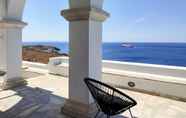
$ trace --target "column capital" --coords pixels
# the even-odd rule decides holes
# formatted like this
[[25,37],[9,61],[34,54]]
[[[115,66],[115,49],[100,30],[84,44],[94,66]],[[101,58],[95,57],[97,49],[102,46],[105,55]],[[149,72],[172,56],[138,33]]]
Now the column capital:
[[0,23],[0,28],[22,28],[26,26],[28,24],[26,23],[21,21],[15,20],[1,20]]
[[71,21],[75,21],[90,20],[98,21],[102,22],[106,20],[110,15],[110,14],[103,10],[98,8],[70,8],[72,9],[68,9],[61,11],[61,14],[66,20]]

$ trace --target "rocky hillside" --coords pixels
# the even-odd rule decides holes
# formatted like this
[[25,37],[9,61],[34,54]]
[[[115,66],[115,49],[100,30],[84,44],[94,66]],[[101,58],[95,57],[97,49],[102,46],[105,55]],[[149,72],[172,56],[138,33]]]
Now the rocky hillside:
[[47,64],[49,60],[49,58],[53,57],[64,56],[68,56],[68,54],[64,53],[60,53],[60,49],[57,48],[52,46],[38,45],[26,45],[28,46],[23,46],[23,52],[22,50],[23,55],[22,53],[23,57],[23,60],[27,61],[36,62],[43,63]]

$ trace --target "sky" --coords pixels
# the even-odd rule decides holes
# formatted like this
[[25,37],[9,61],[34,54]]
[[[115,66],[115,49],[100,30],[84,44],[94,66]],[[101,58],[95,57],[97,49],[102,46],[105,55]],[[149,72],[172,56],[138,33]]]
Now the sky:
[[[186,0],[104,0],[104,10],[108,12],[111,16],[103,24],[103,42],[186,42],[186,12],[185,14],[186,9],[185,4],[186,6]],[[60,10],[68,8],[68,0],[27,0],[26,5],[24,11],[23,20],[29,24],[25,27],[23,31],[23,42],[48,42],[55,41],[68,42],[68,23],[60,14]]]

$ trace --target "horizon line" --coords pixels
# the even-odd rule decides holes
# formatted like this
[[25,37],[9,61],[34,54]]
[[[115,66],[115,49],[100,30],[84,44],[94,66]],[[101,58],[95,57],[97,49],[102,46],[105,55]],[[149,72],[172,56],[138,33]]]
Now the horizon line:
[[[175,41],[169,42],[153,42],[155,41],[151,42],[152,41],[146,42],[141,41],[137,42],[138,41],[133,42],[125,41],[127,42],[119,41],[103,41],[102,43],[186,43],[186,42],[173,42]],[[24,43],[47,43],[58,42],[65,43],[69,43],[69,41],[21,41]]]

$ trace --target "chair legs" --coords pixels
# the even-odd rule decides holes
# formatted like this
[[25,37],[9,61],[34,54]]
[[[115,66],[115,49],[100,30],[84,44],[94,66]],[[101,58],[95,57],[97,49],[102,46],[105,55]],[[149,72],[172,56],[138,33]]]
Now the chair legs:
[[[94,118],[98,118],[96,117],[98,116],[100,112],[99,109]],[[110,118],[109,114],[108,116],[107,114],[107,118]]]
[[98,109],[98,111],[95,116],[94,118],[98,118],[96,117],[98,116],[100,111]]
[[[134,118],[132,114],[132,112],[130,108],[129,111],[131,118]],[[98,114],[99,116],[100,111],[99,109],[94,118],[97,118]],[[110,118],[109,114],[108,116],[107,114],[107,118]]]
[[134,118],[132,114],[131,109],[129,109],[129,110],[131,117],[132,118]]

